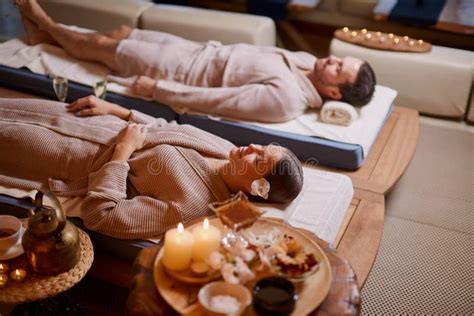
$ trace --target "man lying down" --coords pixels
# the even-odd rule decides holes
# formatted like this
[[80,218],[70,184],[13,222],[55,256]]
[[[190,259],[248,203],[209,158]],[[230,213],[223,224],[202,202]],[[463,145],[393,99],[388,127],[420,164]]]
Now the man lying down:
[[[25,189],[33,189],[53,192],[59,196],[69,197],[82,196],[81,216],[88,228],[118,238],[149,238],[160,234],[182,222],[186,223],[197,218],[210,215],[209,203],[226,200],[233,194],[241,190],[257,199],[266,198],[268,202],[284,203],[293,200],[301,190],[303,182],[303,172],[299,160],[288,149],[277,146],[251,145],[247,147],[236,147],[228,141],[191,126],[171,123],[92,97],[86,97],[65,107],[65,103],[31,99],[0,99],[0,184]],[[266,183],[271,187],[268,192],[252,188],[252,184]],[[86,104],[88,108],[81,118],[74,114]]]
[[334,56],[319,59],[305,52],[293,52],[273,47],[260,47],[246,44],[222,45],[217,42],[198,43],[164,33],[134,29],[124,27],[107,35],[97,33],[89,34],[79,33],[63,28],[53,21],[34,0],[16,0],[28,37],[28,43],[32,45],[44,42],[60,46],[75,58],[102,63],[119,75],[124,77],[139,76],[132,87],[132,92],[140,96],[149,97],[171,106],[183,107],[197,111],[237,119],[266,122],[281,122],[290,120],[300,115],[308,108],[321,108],[323,99],[341,100],[356,106],[361,106],[369,102],[374,92],[375,78],[373,70],[366,62],[352,57],[338,58]]

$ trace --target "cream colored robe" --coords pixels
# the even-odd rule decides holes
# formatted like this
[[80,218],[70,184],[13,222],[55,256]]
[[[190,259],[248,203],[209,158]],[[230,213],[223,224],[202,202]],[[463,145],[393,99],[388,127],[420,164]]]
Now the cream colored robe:
[[234,145],[218,137],[188,125],[179,125],[132,111],[132,120],[149,125],[144,148],[132,155],[128,162],[110,161],[117,134],[128,123],[112,116],[80,118],[66,112],[63,103],[42,100],[10,99],[0,99],[0,184],[29,189],[50,190],[61,196],[85,196],[81,210],[82,217],[87,227],[117,238],[144,238],[158,235],[180,222],[186,223],[198,217],[209,215],[208,203],[230,198],[230,193],[220,177],[210,169],[203,155],[224,160]]
[[244,120],[268,122],[280,122],[292,119],[303,113],[307,107],[321,108],[322,100],[315,88],[304,72],[313,71],[316,61],[316,57],[304,52],[292,52],[274,47],[264,47],[245,44],[223,45],[218,42],[196,43],[165,33],[135,29],[129,38],[120,42],[116,54],[116,59],[120,68],[119,74],[123,76],[144,75],[157,79],[157,84],[153,95],[154,99],[173,107],[182,107],[196,111]]

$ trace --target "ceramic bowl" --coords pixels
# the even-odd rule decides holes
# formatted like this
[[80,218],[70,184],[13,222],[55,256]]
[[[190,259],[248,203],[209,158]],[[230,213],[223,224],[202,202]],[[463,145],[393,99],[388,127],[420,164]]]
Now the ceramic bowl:
[[239,309],[234,313],[230,313],[233,315],[241,315],[250,304],[252,299],[250,291],[243,285],[229,284],[222,281],[215,282],[209,283],[201,288],[198,294],[198,298],[199,302],[204,309],[208,315],[215,316],[220,316],[229,315],[228,312],[216,310],[211,304],[212,298],[219,295],[226,296],[230,296],[235,298],[239,303]]

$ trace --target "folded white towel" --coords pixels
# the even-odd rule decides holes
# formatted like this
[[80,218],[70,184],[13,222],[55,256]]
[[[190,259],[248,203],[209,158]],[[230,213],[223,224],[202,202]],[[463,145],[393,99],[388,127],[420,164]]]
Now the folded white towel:
[[359,117],[358,111],[351,105],[347,103],[338,101],[326,101],[322,107],[320,113],[320,118],[323,122],[333,124],[339,125],[348,126],[355,120]]

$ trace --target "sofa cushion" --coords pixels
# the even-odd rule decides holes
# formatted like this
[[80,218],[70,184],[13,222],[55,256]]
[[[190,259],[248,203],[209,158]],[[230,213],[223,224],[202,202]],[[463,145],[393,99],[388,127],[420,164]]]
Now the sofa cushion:
[[473,76],[473,52],[433,45],[431,53],[412,53],[383,51],[366,48],[341,41],[333,38],[330,48],[330,53],[339,56],[353,56],[365,60],[371,64],[376,74],[378,84],[387,86],[398,91],[399,95],[395,103],[397,105],[416,109],[421,112],[432,115],[456,118],[462,118],[466,112]]
[[225,12],[216,10],[202,9],[181,6],[160,4],[149,8],[143,12],[139,28],[153,30],[157,30],[174,34],[191,40],[200,41],[206,41],[211,39],[220,41],[225,44],[229,44],[241,42],[259,45],[263,45],[274,46],[276,42],[276,31],[274,23],[270,18],[246,14]]
[[75,0],[42,0],[38,2],[48,14],[57,22],[67,24],[79,26],[88,28],[103,32],[110,31],[122,25],[127,25],[131,27],[137,27],[139,18],[143,11],[154,4],[148,0],[83,0],[79,1]]

